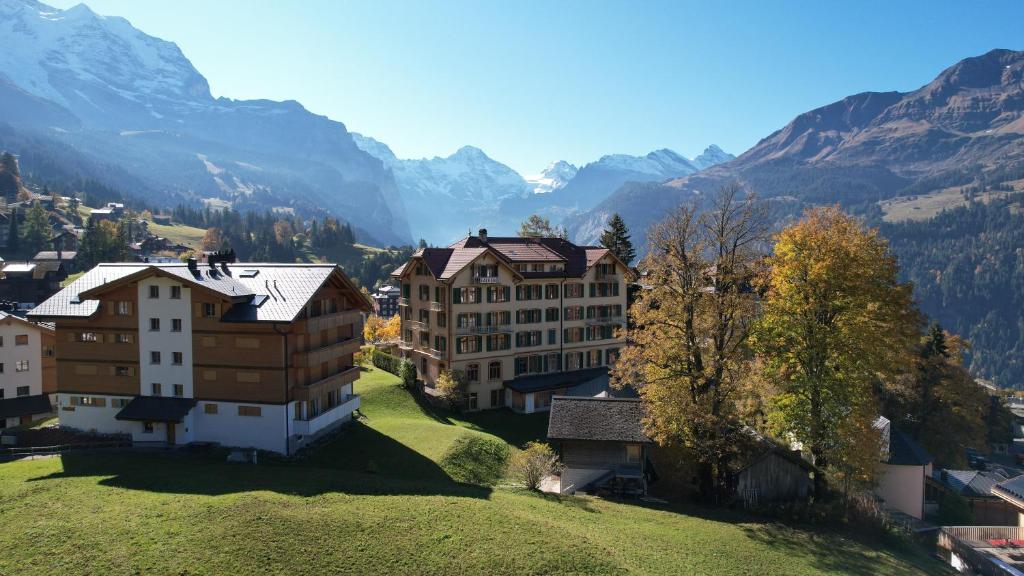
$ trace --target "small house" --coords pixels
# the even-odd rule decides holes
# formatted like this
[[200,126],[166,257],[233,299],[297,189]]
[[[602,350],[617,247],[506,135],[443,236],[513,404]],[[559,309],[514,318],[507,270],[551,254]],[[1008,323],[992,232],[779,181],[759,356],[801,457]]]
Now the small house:
[[817,469],[797,452],[778,445],[765,438],[759,444],[765,450],[737,472],[737,493],[747,506],[776,502],[805,500],[813,493],[813,476]]
[[965,499],[971,512],[973,525],[984,526],[994,526],[1017,525],[1017,512],[1013,505],[993,493],[992,488],[998,484],[1007,480],[1007,476],[998,471],[938,469],[926,480],[926,502],[928,507],[938,511],[942,499],[949,494],[955,494]]
[[559,493],[572,494],[578,491],[590,492],[605,489],[619,494],[637,496],[646,494],[651,473],[646,453],[652,443],[643,430],[643,408],[639,399],[628,398],[556,396],[552,399],[549,416],[548,439],[557,446],[563,468],[559,480]]
[[873,425],[882,434],[882,447],[875,494],[885,502],[886,507],[906,514],[914,518],[920,519],[924,518],[925,502],[925,480],[932,475],[932,456],[909,435],[893,427],[888,419],[880,416]]

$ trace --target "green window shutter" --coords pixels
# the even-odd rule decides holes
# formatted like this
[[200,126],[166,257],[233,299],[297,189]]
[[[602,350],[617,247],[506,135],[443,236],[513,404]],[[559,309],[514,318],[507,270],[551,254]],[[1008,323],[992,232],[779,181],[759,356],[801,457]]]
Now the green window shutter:
[[461,294],[462,290],[460,288],[456,288],[452,290],[453,302],[453,304],[457,304],[461,303]]
[[503,288],[504,300],[508,302],[511,298],[510,293],[511,295],[511,291],[509,286],[504,286]]
[[589,286],[589,293],[590,297],[595,297],[596,295],[596,284],[594,283],[590,283]]
[[482,317],[481,313],[477,312],[475,315],[475,320],[476,326],[481,326],[482,324]]

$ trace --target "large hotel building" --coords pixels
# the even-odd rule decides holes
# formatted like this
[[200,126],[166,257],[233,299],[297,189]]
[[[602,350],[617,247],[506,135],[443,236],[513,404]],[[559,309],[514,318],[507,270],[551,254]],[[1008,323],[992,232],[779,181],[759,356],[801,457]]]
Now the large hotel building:
[[468,236],[446,248],[423,248],[393,274],[401,286],[402,341],[401,354],[413,361],[429,393],[442,370],[460,371],[469,383],[468,409],[507,407],[525,413],[548,409],[552,397],[607,376],[607,368],[625,342],[628,267],[606,248],[576,245],[562,238],[489,237],[484,229],[476,236]]
[[250,447],[288,454],[351,418],[360,401],[352,386],[360,374],[352,359],[361,344],[362,315],[370,310],[370,303],[336,265],[238,264],[212,256],[209,263],[153,264],[100,264],[30,312],[29,317],[56,324],[57,408],[61,425],[86,431],[127,434],[136,442],[152,441],[173,444],[207,442],[236,447]]

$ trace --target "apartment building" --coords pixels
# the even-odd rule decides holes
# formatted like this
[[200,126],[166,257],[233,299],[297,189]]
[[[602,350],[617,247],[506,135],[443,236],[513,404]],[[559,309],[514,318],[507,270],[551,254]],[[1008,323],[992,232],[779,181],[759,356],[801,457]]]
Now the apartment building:
[[560,238],[489,237],[483,228],[477,236],[468,236],[445,248],[423,248],[392,274],[403,290],[399,302],[402,318],[401,353],[415,364],[429,394],[440,372],[448,369],[461,372],[469,383],[468,409],[507,407],[525,413],[549,409],[551,397],[606,375],[624,341],[627,299],[626,286],[631,270],[613,254],[603,247],[579,246]]
[[56,392],[54,349],[54,331],[52,325],[32,322],[20,317],[0,311],[0,429],[30,423],[52,412],[50,393]]
[[361,344],[362,314],[370,310],[370,303],[336,265],[257,264],[232,262],[233,258],[212,255],[207,263],[137,264],[100,264],[32,311],[29,316],[56,324],[57,406],[61,424],[80,430],[131,435],[133,441],[177,444],[208,442],[288,454],[350,419],[360,402],[352,387],[360,374],[352,359]]

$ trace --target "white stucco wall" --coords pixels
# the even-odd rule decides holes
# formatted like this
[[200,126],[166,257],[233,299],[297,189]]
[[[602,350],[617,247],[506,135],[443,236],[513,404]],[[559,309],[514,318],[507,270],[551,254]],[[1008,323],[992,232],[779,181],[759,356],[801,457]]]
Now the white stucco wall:
[[[17,388],[23,386],[29,386],[29,395],[38,395],[42,393],[41,337],[39,328],[19,320],[12,319],[0,323],[0,337],[2,337],[2,346],[0,346],[0,360],[3,364],[3,372],[0,376],[0,389],[3,389],[3,398],[7,399],[16,397]],[[17,372],[16,367],[19,360],[29,360],[29,370],[24,372]],[[28,335],[28,345],[17,346],[15,342],[18,335]]]
[[[252,448],[285,453],[287,448],[286,416],[289,420],[294,415],[294,402],[284,405],[274,405],[250,403],[210,402],[200,401],[191,413],[194,429],[193,440],[203,442],[215,442],[228,447]],[[261,416],[238,416],[239,405],[261,407]],[[218,414],[207,414],[205,406],[212,403],[218,405]]]
[[931,475],[931,465],[925,466],[905,466],[881,464],[877,479],[878,484],[875,490],[876,495],[883,499],[888,507],[898,510],[919,519],[923,517],[925,475]]
[[[93,432],[101,434],[133,434],[142,432],[142,423],[115,420],[115,416],[122,408],[112,406],[112,400],[117,398],[132,399],[129,397],[125,397],[102,395],[88,395],[91,397],[104,398],[106,406],[102,407],[92,406],[75,406],[73,410],[65,410],[65,407],[71,407],[70,396],[81,396],[85,394],[77,394],[57,393],[57,409],[60,425],[87,432]],[[146,436],[150,441],[154,435],[147,434]],[[165,438],[165,434],[161,439]]]
[[[183,397],[193,397],[191,288],[182,286],[180,299],[171,299],[171,286],[180,286],[179,282],[166,278],[153,276],[140,281],[138,285],[138,325],[140,360],[140,394],[151,395],[153,383],[161,383],[161,396],[174,396],[174,384],[184,385]],[[162,360],[159,365],[151,364],[151,351],[160,351]],[[161,321],[159,331],[150,331],[150,318],[157,318]],[[180,332],[172,332],[172,319],[181,319],[182,327]],[[173,365],[173,352],[181,352],[183,356],[181,365]],[[154,299],[149,297],[150,286],[159,286],[159,297]]]

